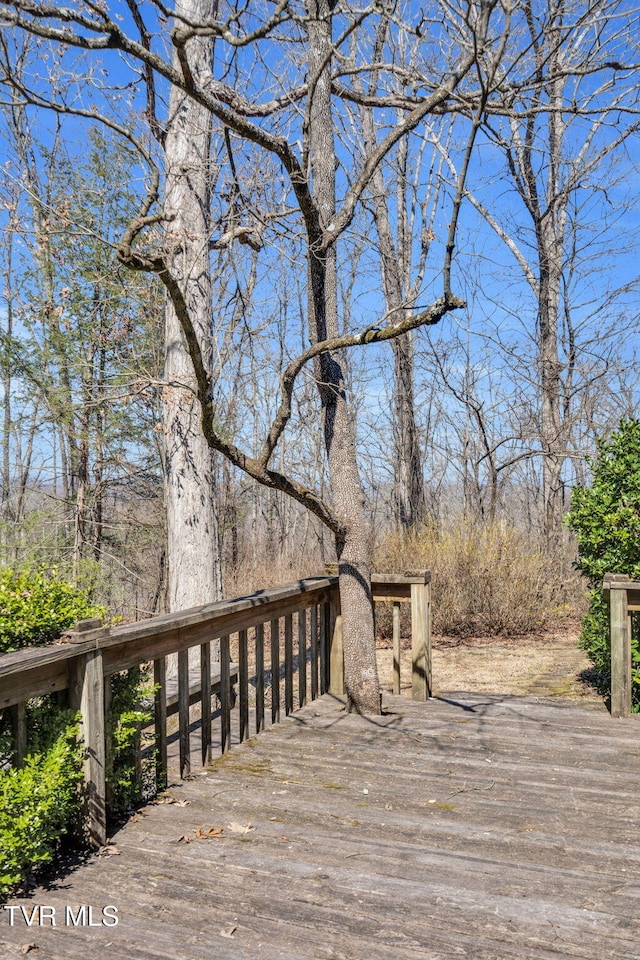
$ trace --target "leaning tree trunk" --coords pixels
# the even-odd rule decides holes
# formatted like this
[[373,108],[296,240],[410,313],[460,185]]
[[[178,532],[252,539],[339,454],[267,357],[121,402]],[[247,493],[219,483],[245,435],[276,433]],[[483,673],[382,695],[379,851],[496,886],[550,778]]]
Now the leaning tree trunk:
[[[220,580],[214,476],[211,451],[202,432],[200,407],[193,368],[175,311],[168,297],[165,308],[165,363],[163,397],[166,513],[167,517],[167,601],[169,610],[174,611],[220,599]],[[171,91],[167,133],[165,145],[166,173],[165,211],[168,217],[165,240],[167,265],[181,285],[205,358],[209,360],[211,352],[211,287],[209,253],[209,170],[211,139],[211,114],[175,87]],[[213,39],[197,37],[187,43],[187,55],[195,79],[212,75]],[[177,8],[188,21],[203,22],[215,17],[218,0],[181,0]]]
[[[371,587],[371,537],[365,511],[365,499],[357,468],[353,416],[348,407],[342,366],[344,356],[323,354],[315,367],[324,415],[324,429],[334,511],[344,532],[336,538],[344,644],[345,680],[349,709],[364,713],[380,714],[380,692],[377,672]],[[319,213],[320,229],[328,227],[335,213],[335,151],[332,126],[330,76],[331,48],[331,13],[336,0],[309,0],[309,76],[317,81],[310,106],[309,133],[313,200]],[[338,307],[335,245],[322,254],[317,245],[319,237],[310,236],[309,249],[309,309],[312,340],[320,340],[338,335]]]

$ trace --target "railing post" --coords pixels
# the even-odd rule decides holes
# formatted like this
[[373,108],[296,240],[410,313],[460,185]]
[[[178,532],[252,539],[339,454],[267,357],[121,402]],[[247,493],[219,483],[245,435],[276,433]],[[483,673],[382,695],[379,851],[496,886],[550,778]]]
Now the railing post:
[[329,621],[328,632],[330,648],[328,657],[329,669],[329,693],[340,696],[345,694],[344,668],[343,620],[342,620],[339,590],[337,586],[331,593],[329,608]]
[[400,624],[400,603],[394,600],[393,605],[392,637],[393,655],[393,691],[394,695],[399,695],[401,691],[401,647]]
[[[81,713],[81,736],[84,747],[83,769],[84,791],[83,800],[86,826],[89,842],[95,847],[102,847],[106,842],[105,724],[104,676],[102,652],[98,648],[78,655],[70,664],[69,689],[69,700],[71,708]],[[109,632],[108,628],[102,627],[98,619],[80,621],[74,630],[67,635],[68,641],[79,643],[106,636]]]
[[620,581],[616,582],[616,574],[605,580],[605,589],[609,596],[610,636],[611,644],[611,717],[629,717],[631,713],[631,635],[628,611],[628,603],[626,582],[628,578],[618,575]]
[[431,607],[430,572],[424,572],[419,575],[421,579],[411,583],[411,615],[412,637],[412,699],[426,701],[432,694],[431,645]]
[[23,701],[10,708],[10,712],[12,731],[14,749],[13,754],[13,758],[14,765],[18,768],[22,768],[27,752],[27,738],[26,701]]
[[270,661],[271,681],[271,716],[272,724],[280,721],[280,652],[279,643],[280,621],[277,617],[271,620],[270,633],[270,643],[271,657]]

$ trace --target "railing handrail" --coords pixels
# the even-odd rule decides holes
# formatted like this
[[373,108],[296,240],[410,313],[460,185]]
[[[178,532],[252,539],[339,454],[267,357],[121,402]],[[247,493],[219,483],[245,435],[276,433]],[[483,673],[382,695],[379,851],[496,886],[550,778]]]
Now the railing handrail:
[[[40,647],[24,648],[0,655],[0,708],[11,706],[20,699],[7,682],[11,676],[66,661],[93,650],[106,651],[121,644],[132,644],[143,639],[164,636],[180,630],[183,634],[172,652],[200,644],[201,638],[190,633],[191,629],[204,626],[214,631],[208,633],[209,640],[225,633],[252,627],[269,618],[268,614],[283,601],[306,597],[311,604],[316,593],[337,589],[338,576],[318,576],[302,579],[228,600],[223,600],[110,628],[101,628],[74,635],[74,631],[67,631],[60,640]],[[398,574],[373,574],[371,579],[375,599],[382,599],[383,586],[410,588],[411,584],[428,584],[431,578],[430,573],[426,571],[420,573]],[[410,599],[410,590],[402,591],[402,599]],[[32,696],[41,695],[44,691],[37,691]],[[127,668],[119,666],[113,670]]]
[[[206,630],[208,640],[257,625],[270,618],[270,614],[290,600],[297,601],[304,600],[310,606],[319,594],[337,589],[338,577],[325,577],[307,578],[233,599],[219,601],[111,628],[106,632],[104,628],[86,631],[90,639],[81,639],[84,635],[69,631],[59,640],[41,647],[25,648],[0,655],[0,709],[11,706],[25,698],[24,692],[12,686],[15,678],[18,674],[47,672],[57,665],[66,666],[66,661],[97,650],[104,652],[106,672],[116,672],[146,660],[155,659],[154,652],[146,643],[144,651],[135,651],[133,647],[147,640],[161,639],[179,633],[169,644],[172,649],[158,652],[163,655],[202,644],[200,629]],[[60,682],[50,688],[44,676],[39,684],[34,677],[33,697],[61,689]],[[131,654],[117,658],[109,655],[111,650],[122,645],[131,648]]]

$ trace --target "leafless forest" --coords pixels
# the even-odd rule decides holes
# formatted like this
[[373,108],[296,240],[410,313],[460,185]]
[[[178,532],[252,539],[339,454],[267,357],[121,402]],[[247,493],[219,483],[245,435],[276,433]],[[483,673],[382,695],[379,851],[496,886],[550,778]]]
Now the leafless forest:
[[[359,674],[348,679],[350,694],[365,703],[377,697],[369,675],[372,626],[367,582],[371,569],[432,568],[441,582],[441,629],[524,629],[571,609],[578,592],[571,564],[573,546],[562,524],[573,484],[586,482],[595,441],[637,410],[639,17],[632,3],[609,0],[439,0],[342,5],[331,0],[230,3],[214,0],[76,2],[69,5],[15,0],[0,3],[0,113],[3,174],[0,216],[1,564],[14,567],[54,565],[127,620],[264,587],[339,562],[346,649]],[[521,623],[501,622],[501,606],[521,613]]]

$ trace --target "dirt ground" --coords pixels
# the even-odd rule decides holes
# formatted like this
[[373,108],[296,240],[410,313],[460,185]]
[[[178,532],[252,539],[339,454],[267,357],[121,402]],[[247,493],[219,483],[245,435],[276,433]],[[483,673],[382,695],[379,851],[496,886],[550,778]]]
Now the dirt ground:
[[[433,685],[435,694],[447,691],[460,691],[553,697],[563,697],[575,700],[602,701],[601,697],[590,683],[592,676],[591,664],[585,653],[578,648],[578,628],[576,624],[561,624],[555,629],[519,637],[467,638],[433,637]],[[378,641],[378,659],[381,682],[384,688],[392,689],[392,653],[390,641]],[[401,683],[403,688],[410,687],[411,674],[410,641],[402,640]]]

